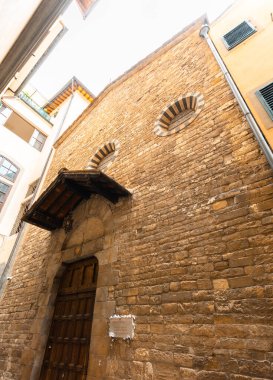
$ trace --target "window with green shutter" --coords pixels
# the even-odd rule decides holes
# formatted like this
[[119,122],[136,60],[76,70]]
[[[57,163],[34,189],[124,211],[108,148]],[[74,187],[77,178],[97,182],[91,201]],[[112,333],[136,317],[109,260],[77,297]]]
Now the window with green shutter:
[[228,50],[232,49],[233,48],[242,42],[250,36],[256,32],[256,28],[249,22],[248,21],[244,21],[223,36],[223,39],[224,43]]
[[273,82],[271,82],[271,83],[262,88],[255,92],[258,98],[272,120],[273,120]]

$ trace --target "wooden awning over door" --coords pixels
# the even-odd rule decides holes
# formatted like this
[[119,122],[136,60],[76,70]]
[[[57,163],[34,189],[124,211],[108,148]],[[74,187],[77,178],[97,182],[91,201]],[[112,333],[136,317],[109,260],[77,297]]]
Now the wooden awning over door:
[[53,230],[62,227],[65,217],[72,211],[73,211],[82,200],[87,199],[93,194],[99,194],[112,202],[116,203],[120,197],[130,196],[129,191],[112,179],[100,171],[94,170],[84,170],[82,171],[62,171],[41,195],[23,217],[22,220],[29,223],[48,230]]

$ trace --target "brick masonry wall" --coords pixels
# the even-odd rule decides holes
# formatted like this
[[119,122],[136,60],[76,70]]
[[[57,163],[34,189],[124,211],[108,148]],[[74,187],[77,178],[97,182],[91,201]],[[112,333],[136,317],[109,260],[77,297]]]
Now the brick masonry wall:
[[[111,208],[113,224],[111,251],[107,258],[102,248],[100,259],[101,280],[113,276],[113,281],[101,283],[105,291],[104,300],[118,314],[134,314],[136,318],[136,336],[130,344],[120,341],[112,343],[104,330],[104,339],[97,339],[98,349],[90,354],[96,359],[91,364],[87,379],[129,380],[168,380],[172,379],[195,380],[244,380],[273,379],[272,364],[273,256],[272,173],[236,103],[206,43],[198,35],[201,24],[200,19],[182,34],[108,88],[94,104],[74,125],[59,143],[46,183],[51,182],[61,167],[71,170],[84,168],[98,147],[116,138],[120,143],[119,154],[105,172],[133,192],[132,198]],[[64,232],[50,233],[31,226],[27,232],[25,241],[14,265],[13,278],[6,287],[0,306],[0,379],[35,379],[37,375],[47,334],[51,314],[49,306],[54,304],[52,297],[57,266],[66,259],[61,249],[64,239]],[[166,137],[156,136],[153,131],[155,121],[163,108],[181,95],[190,92],[199,92],[204,95],[205,104],[203,110],[191,124],[176,134]],[[98,317],[107,324],[107,310],[97,307]],[[99,334],[93,326],[92,338]]]

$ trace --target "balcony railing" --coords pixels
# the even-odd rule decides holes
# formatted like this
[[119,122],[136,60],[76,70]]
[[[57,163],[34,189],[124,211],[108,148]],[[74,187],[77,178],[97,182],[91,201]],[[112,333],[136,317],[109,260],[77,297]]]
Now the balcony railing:
[[20,92],[18,96],[19,96],[20,100],[21,99],[34,110],[42,117],[47,121],[50,122],[51,119],[49,114],[35,102],[27,95],[23,92]]

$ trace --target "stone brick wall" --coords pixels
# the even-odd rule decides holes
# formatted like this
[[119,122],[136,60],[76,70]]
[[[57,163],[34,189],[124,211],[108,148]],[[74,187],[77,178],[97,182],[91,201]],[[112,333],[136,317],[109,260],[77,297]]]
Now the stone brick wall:
[[[198,20],[175,39],[106,89],[60,140],[46,183],[50,183],[60,168],[79,169],[86,167],[95,150],[109,141],[117,139],[120,144],[118,155],[105,172],[133,192],[131,197],[113,206],[98,196],[78,207],[74,214],[76,224],[71,236],[66,237],[63,230],[50,233],[35,227],[29,227],[25,240],[15,263],[11,281],[7,284],[0,305],[0,379],[37,379],[40,368],[58,284],[63,262],[95,254],[99,263],[98,287],[91,341],[88,379],[132,380],[242,380],[273,379],[272,365],[273,257],[272,173],[237,105],[206,43],[198,35],[202,20]],[[204,97],[204,107],[196,119],[178,133],[163,138],[153,134],[154,123],[164,107],[180,96],[190,92],[200,92]],[[113,313],[136,315],[136,335],[132,342],[111,342],[107,335],[108,316]],[[85,223],[101,233],[92,235]],[[87,238],[81,238],[79,231],[85,231]]]

